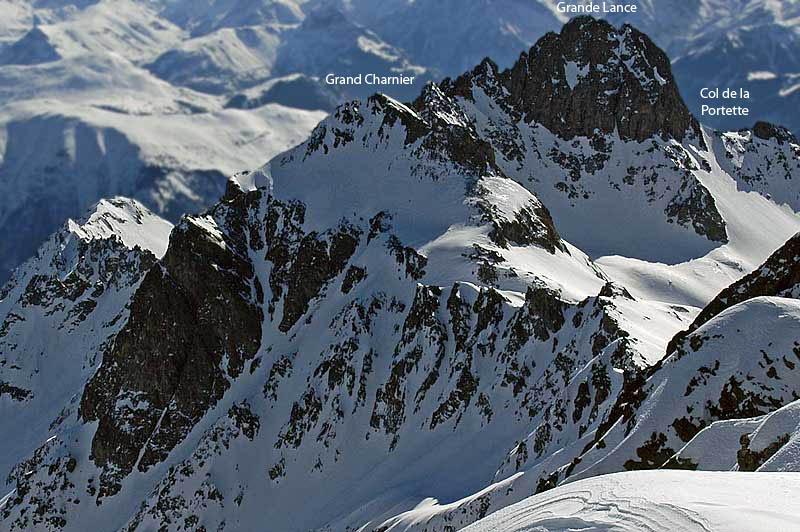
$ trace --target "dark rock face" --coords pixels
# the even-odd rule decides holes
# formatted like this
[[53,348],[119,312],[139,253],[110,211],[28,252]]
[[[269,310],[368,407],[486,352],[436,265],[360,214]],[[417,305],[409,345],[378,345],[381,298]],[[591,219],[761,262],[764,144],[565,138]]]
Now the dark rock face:
[[[512,68],[499,74],[492,61],[485,61],[476,71],[491,69],[509,94],[505,104],[514,109],[527,122],[538,122],[557,135],[568,140],[576,136],[593,137],[598,131],[606,134],[617,131],[622,139],[642,141],[655,135],[682,140],[688,135],[700,133],[699,125],[684,104],[672,74],[668,57],[646,35],[627,25],[617,30],[606,21],[577,16],[564,26],[560,34],[548,33],[537,42],[528,53],[523,53]],[[456,80],[443,83],[446,94],[468,97],[469,78],[475,73],[469,73]]]
[[748,435],[742,435],[740,441],[741,447],[737,452],[737,461],[740,471],[755,471],[787,443],[790,438],[789,434],[784,434],[779,437],[770,445],[760,451],[754,451],[749,448],[750,444],[750,439]]
[[341,231],[334,233],[328,241],[317,239],[317,235],[312,233],[302,239],[297,255],[286,272],[286,278],[288,282],[288,290],[285,301],[285,307],[283,320],[280,325],[280,329],[286,333],[308,309],[308,302],[319,293],[322,286],[341,271],[354,251],[358,241],[358,232],[354,228],[349,231],[344,226]]
[[525,246],[534,244],[542,247],[551,253],[555,253],[556,249],[568,253],[567,247],[563,242],[556,229],[551,216],[547,208],[540,204],[533,204],[516,212],[514,220],[504,220],[494,215],[492,207],[485,207],[486,217],[492,222],[493,228],[489,235],[493,242],[505,248],[510,244],[521,246]]
[[667,206],[665,212],[670,222],[674,220],[679,224],[686,226],[691,224],[697,234],[704,236],[712,241],[725,243],[728,241],[725,222],[718,210],[714,199],[708,190],[697,179],[691,179],[687,185],[688,190],[685,197],[675,196]]
[[797,145],[798,141],[794,134],[790,132],[787,128],[758,120],[752,129],[754,135],[764,140],[775,139],[781,144],[785,142],[791,142]]
[[[92,459],[98,466],[106,467],[97,498],[116,493],[119,479],[135,468],[142,472],[164,459],[171,449],[184,438],[206,411],[220,399],[229,385],[228,378],[235,378],[242,371],[245,361],[254,355],[260,344],[262,312],[253,301],[253,268],[247,256],[244,234],[231,230],[224,234],[209,232],[205,225],[213,223],[208,217],[186,219],[171,235],[170,247],[161,263],[149,271],[133,299],[128,323],[119,334],[112,349],[104,354],[101,367],[85,388],[80,407],[82,419],[99,422],[92,444]],[[230,204],[218,208],[219,214],[245,219],[245,203],[251,198],[242,194]]]
[[703,309],[687,330],[679,333],[668,343],[667,354],[674,352],[679,344],[691,333],[729,307],[756,297],[765,296],[797,297],[797,287],[800,283],[800,233],[791,238],[780,248],[776,251],[756,270],[728,287],[721,292]]
[[551,333],[558,332],[564,324],[565,320],[563,313],[565,305],[552,293],[548,289],[530,288],[526,291],[524,311],[520,311],[512,322],[510,330],[511,334],[509,346],[516,349],[528,342],[531,337],[541,341],[549,341]]
[[6,395],[15,401],[21,402],[23,401],[32,395],[31,391],[13,385],[4,381],[0,381],[0,397]]
[[279,299],[285,295],[283,315],[279,328],[284,332],[288,331],[308,309],[308,302],[316,296],[324,285],[343,270],[359,242],[361,230],[344,222],[337,229],[318,234],[313,232],[306,234],[301,229],[305,214],[305,206],[299,203],[285,204],[270,200],[270,206],[265,221],[265,258],[274,264],[269,279],[272,296],[268,308],[272,315]]
[[[690,128],[700,129],[681,99],[671,72],[669,59],[648,37],[629,26],[617,30],[606,22],[579,16],[563,27],[560,35],[548,34],[535,45],[527,56],[522,56],[505,79],[513,101],[518,102],[528,120],[535,120],[563,138],[569,139],[577,135],[591,137],[598,128],[606,134],[617,130],[622,138],[640,141],[655,135],[682,140]],[[582,79],[575,78],[575,70],[587,73]]]

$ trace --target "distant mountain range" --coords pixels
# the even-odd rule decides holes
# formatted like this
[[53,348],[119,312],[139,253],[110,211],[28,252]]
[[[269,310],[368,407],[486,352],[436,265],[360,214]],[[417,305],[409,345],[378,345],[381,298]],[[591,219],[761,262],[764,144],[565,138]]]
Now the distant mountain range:
[[[684,101],[669,56],[642,31],[580,16],[536,41],[505,68],[486,58],[461,74],[428,84],[406,102],[381,93],[342,103],[311,129],[302,142],[231,178],[212,207],[170,223],[138,200],[118,197],[100,201],[61,225],[15,273],[0,294],[0,432],[13,435],[0,443],[0,473],[9,483],[0,503],[0,530],[184,530],[375,531],[522,530],[546,525],[546,515],[563,514],[562,526],[604,525],[620,509],[620,530],[719,529],[747,509],[771,512],[765,522],[741,519],[753,531],[799,517],[794,506],[779,504],[793,483],[784,473],[798,471],[800,360],[800,185],[800,143],[788,129],[764,121],[731,133],[702,124]],[[235,133],[258,112],[289,130],[262,129],[275,146],[289,142],[317,114],[279,106],[224,108],[225,98],[156,81],[144,65],[111,53],[107,60],[125,65],[129,86],[100,85],[98,117],[123,116],[130,131],[156,135],[152,153],[182,145],[188,160],[249,148]],[[73,154],[92,149],[127,172],[141,157],[122,164],[109,129],[44,125],[16,161],[27,169],[60,138],[68,161],[89,161]],[[326,25],[383,19],[356,1],[295,21],[311,5],[275,4],[255,12],[285,26],[286,37]],[[201,204],[213,188],[197,192],[195,169],[164,158],[187,173],[129,177],[160,210],[177,209],[176,190]],[[248,4],[232,2],[206,20],[164,4],[177,35],[226,30]],[[33,73],[85,60],[79,55],[7,72]],[[770,500],[738,498],[745,489],[776,491]],[[80,183],[85,173],[43,172],[38,174]],[[161,95],[155,102],[134,97],[136,83]],[[703,508],[687,496],[717,489]],[[58,103],[67,102],[74,79],[66,76]],[[392,4],[405,13],[436,6]],[[389,53],[372,40],[367,53]],[[97,170],[92,183],[117,174]],[[374,37],[359,28],[354,40]]]

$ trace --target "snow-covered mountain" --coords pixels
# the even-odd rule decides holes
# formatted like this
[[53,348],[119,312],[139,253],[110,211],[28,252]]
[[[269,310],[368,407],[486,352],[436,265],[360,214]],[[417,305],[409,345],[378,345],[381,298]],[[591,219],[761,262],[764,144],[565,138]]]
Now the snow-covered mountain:
[[229,97],[210,95],[169,84],[153,75],[144,67],[189,39],[189,30],[172,23],[155,3],[119,0],[95,2],[6,2],[2,14],[15,15],[19,25],[28,25],[28,31],[19,32],[9,24],[0,47],[0,205],[0,225],[6,237],[0,247],[0,280],[5,281],[13,269],[33,254],[39,245],[69,217],[77,217],[96,201],[120,194],[136,198],[158,213],[176,222],[184,212],[197,212],[210,206],[224,190],[226,175],[263,164],[267,159],[302,140],[325,114],[268,103],[256,109],[234,109],[227,105]]
[[660,468],[717,471],[797,471],[798,459],[797,391],[798,339],[800,320],[800,305],[797,300],[798,268],[797,235],[776,251],[759,268],[724,290],[705,307],[688,329],[677,334],[667,345],[667,356],[626,382],[601,424],[554,454],[538,453],[531,459],[529,441],[538,439],[538,430],[512,450],[507,463],[514,465],[511,471],[501,468],[496,478],[502,480],[474,495],[448,505],[432,505],[402,514],[386,523],[401,529],[431,529],[454,523],[466,524],[490,511],[520,499],[518,493],[540,492],[566,482],[620,471]]
[[[224,190],[226,175],[259,166],[276,154],[301,141],[328,110],[339,103],[343,92],[320,83],[319,76],[333,69],[345,75],[366,69],[383,75],[405,73],[423,78],[426,69],[412,65],[403,52],[382,41],[375,33],[344,18],[339,11],[322,6],[305,14],[296,3],[213,1],[200,10],[195,2],[144,2],[129,0],[105,0],[97,2],[4,2],[3,14],[10,17],[0,31],[0,185],[5,200],[0,201],[0,227],[8,236],[0,247],[0,277],[2,281],[69,217],[77,217],[96,200],[119,194],[135,198],[174,222],[185,212],[199,212],[212,204]],[[355,94],[367,96],[376,87],[364,87]]]
[[3,434],[15,436],[3,447],[0,468],[4,474],[47,434],[53,422],[74,408],[77,393],[97,366],[100,354],[112,345],[114,337],[126,320],[129,301],[145,274],[166,251],[171,225],[133,200],[117,198],[98,202],[83,218],[70,220],[39,249],[38,253],[21,267],[0,294],[0,424]]
[[752,117],[781,123],[796,133],[800,132],[800,118],[794,110],[800,105],[800,6],[796,1],[747,0],[739,1],[717,0],[639,0],[629,3],[639,6],[636,14],[612,15],[608,18],[615,24],[630,23],[644,31],[673,57],[673,69],[688,105],[697,114],[703,103],[713,106],[730,105],[731,100],[704,100],[699,96],[702,87],[739,88],[750,91],[750,99],[734,101],[749,107],[750,117],[704,116],[703,122],[722,130],[733,130],[748,126]]
[[[699,90],[704,87],[741,88],[750,91],[750,99],[742,103],[751,109],[748,117],[704,116],[702,122],[718,129],[733,130],[751,126],[753,118],[781,123],[796,133],[800,131],[795,112],[798,102],[800,8],[795,1],[740,0],[614,0],[605,3],[638,7],[636,12],[610,13],[604,14],[613,25],[631,24],[648,34],[674,61],[673,70],[689,109],[699,116],[702,103],[725,105],[725,100],[702,100]],[[348,17],[374,29],[384,40],[406,51],[413,62],[447,75],[458,75],[488,55],[503,68],[511,66],[517,57],[517,51],[529,47],[548,31],[556,31],[572,15],[558,10],[557,0],[470,0],[458,2],[427,1],[360,2],[356,0],[326,0],[341,9]],[[565,4],[589,4],[588,0],[576,0]]]
[[800,478],[794,474],[747,474],[665,472],[665,471],[614,474],[582,481],[558,488],[540,496],[535,496],[489,516],[464,530],[468,532],[515,532],[544,530],[555,532],[589,529],[629,532],[650,531],[665,532],[678,530],[692,532],[736,530],[743,532],[755,532],[763,530],[790,530],[796,522],[793,495],[797,491]]
[[[221,102],[213,102],[201,112],[187,111],[188,101],[167,98],[142,102],[131,88],[116,88],[110,94],[99,88],[96,101],[83,102],[84,92],[73,101],[66,95],[55,101],[45,97],[11,103],[0,109],[5,144],[0,173],[0,226],[6,234],[0,254],[2,269],[7,272],[31,255],[43,239],[67,218],[83,211],[99,198],[122,194],[137,198],[162,215],[176,221],[182,213],[200,210],[224,191],[225,175],[262,161],[265,157],[300,140],[323,115],[319,112],[290,109],[273,103],[253,110],[224,109]],[[161,109],[146,109],[162,105]]]
[[[0,5],[0,154],[15,147],[10,139],[22,129],[40,130],[42,120],[66,121],[114,130],[137,155],[124,157],[125,165],[108,164],[102,149],[77,151],[76,167],[101,168],[106,182],[119,184],[75,202],[72,194],[46,194],[50,179],[82,188],[77,173],[61,169],[61,159],[50,156],[62,150],[60,125],[48,139],[37,139],[36,149],[47,143],[46,172],[31,161],[21,173],[25,200],[53,207],[47,214],[37,210],[37,227],[0,224],[5,234],[19,235],[0,244],[0,281],[4,279],[70,216],[75,217],[99,198],[119,194],[134,197],[175,223],[183,212],[197,212],[212,205],[224,187],[224,175],[255,167],[300,141],[321,118],[276,107],[328,112],[350,98],[364,99],[377,90],[402,101],[413,100],[427,81],[460,74],[488,56],[505,69],[548,30],[557,31],[570,15],[558,11],[554,0],[369,1],[359,0],[202,0],[1,0]],[[753,96],[749,104],[753,118],[780,123],[796,133],[797,60],[797,6],[795,2],[712,0],[681,2],[640,0],[637,13],[611,17],[616,26],[628,21],[646,32],[674,58],[673,70],[689,109],[697,114],[701,103],[698,83],[748,88]],[[351,75],[367,73],[415,76],[413,85],[327,85],[325,74]],[[751,123],[702,116],[702,123],[723,129],[750,127]],[[19,219],[16,209],[0,203],[0,219]],[[164,140],[184,137],[186,124],[191,133],[184,144]],[[212,157],[202,157],[208,146],[221,146]],[[14,198],[16,184],[5,197]]]
[[[400,97],[411,97],[429,76],[425,68],[412,64],[405,52],[385,42],[375,33],[349,20],[340,10],[330,6],[320,6],[309,12],[301,22],[296,24],[269,24],[232,28],[226,27],[185,41],[160,55],[145,67],[160,78],[177,85],[189,87],[206,93],[225,94],[251,88],[260,83],[299,73],[319,79],[330,73],[342,76],[355,76],[366,73],[388,76],[406,75],[418,77],[418,87],[394,87],[389,90]],[[343,89],[351,96],[367,96],[380,87],[351,85]],[[320,86],[330,91],[336,90],[317,81]]]
[[[796,470],[797,345],[800,311],[794,288],[800,144],[787,130],[765,123],[734,133],[718,133],[700,124],[682,101],[668,57],[637,29],[582,17],[545,36],[505,71],[488,59],[457,78],[429,84],[409,104],[381,94],[343,104],[316,126],[305,141],[252,172],[237,173],[210,211],[183,217],[160,248],[167,225],[132,201],[116,200],[59,233],[6,285],[0,305],[7,362],[0,365],[5,402],[27,434],[0,447],[9,493],[0,501],[0,530],[252,530],[268,525],[276,530],[456,530],[529,496],[583,478],[635,469]],[[43,392],[63,353],[37,343],[71,323],[80,305],[87,333],[68,334],[76,353],[60,400]],[[124,264],[139,256],[136,268],[98,270],[89,253],[63,246],[69,232],[92,237],[105,266]],[[670,519],[686,519],[672,491],[643,501],[644,509],[671,506]],[[597,523],[595,493],[617,486],[611,477],[593,482],[582,518]],[[572,486],[532,500],[547,513]],[[72,296],[71,286],[95,286],[97,271],[104,290]],[[41,284],[54,287],[46,299],[24,296]],[[747,481],[736,472],[721,498]],[[712,475],[686,481],[697,486]]]
[[559,28],[565,19],[547,1],[539,0],[466,0],[417,0],[390,11],[376,23],[377,32],[391,43],[405,50],[416,62],[449,75],[458,74],[472,67],[485,57],[490,57],[504,67],[509,66],[518,58],[519,51],[528,48],[547,32]]

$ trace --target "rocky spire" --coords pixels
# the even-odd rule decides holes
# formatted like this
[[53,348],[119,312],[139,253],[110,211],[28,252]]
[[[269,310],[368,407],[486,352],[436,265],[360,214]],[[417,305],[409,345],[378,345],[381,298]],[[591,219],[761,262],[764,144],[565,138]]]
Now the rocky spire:
[[522,115],[527,122],[536,121],[566,140],[579,136],[592,136],[597,132],[610,133],[616,130],[622,138],[640,141],[656,135],[681,140],[688,134],[699,133],[699,124],[684,104],[672,74],[668,57],[644,34],[628,25],[617,28],[605,21],[583,16],[572,19],[559,34],[548,33],[537,42],[528,53],[523,53],[512,68],[499,74],[501,83],[509,93],[508,103]]

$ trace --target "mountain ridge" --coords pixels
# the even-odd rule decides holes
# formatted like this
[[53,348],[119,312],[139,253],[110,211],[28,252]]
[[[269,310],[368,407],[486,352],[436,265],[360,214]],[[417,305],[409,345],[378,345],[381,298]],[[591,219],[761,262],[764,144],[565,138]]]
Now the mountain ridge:
[[[686,353],[663,359],[668,340],[691,325],[703,304],[769,254],[800,229],[796,211],[739,188],[742,176],[724,170],[716,143],[752,141],[752,137],[717,137],[705,127],[694,132],[690,116],[677,121],[693,131],[678,138],[672,122],[644,121],[626,137],[614,126],[565,139],[531,118],[488,61],[466,77],[427,86],[409,106],[383,94],[344,104],[316,126],[306,141],[277,156],[259,170],[235,175],[218,204],[203,214],[187,216],[173,229],[164,256],[136,275],[135,290],[92,318],[113,324],[113,342],[104,348],[82,346],[98,357],[53,425],[32,435],[39,440],[9,476],[14,487],[0,507],[1,529],[79,530],[93,523],[112,530],[254,528],[268,515],[274,527],[287,530],[440,529],[466,525],[512,502],[584,476],[627,469],[660,467],[715,422],[769,413],[795,400],[791,339],[768,344],[779,331],[795,331],[800,320],[797,300],[785,297],[754,298],[732,307],[692,333],[681,346]],[[604,261],[623,241],[607,235],[595,260],[572,241],[580,226],[587,242],[625,228],[626,214],[607,209],[623,201],[643,230],[657,231],[658,241],[640,237],[624,258],[649,271],[644,283],[635,284]],[[641,80],[626,65],[648,64],[648,43],[634,38],[627,61],[605,56],[618,74],[609,78],[623,92],[632,83],[658,92],[670,82],[654,69]],[[774,137],[744,153],[767,170],[763,182],[793,171],[794,143]],[[585,57],[619,49],[621,33],[604,23],[580,18],[571,26],[607,32],[607,50],[581,48]],[[672,266],[637,259],[667,243],[685,246]],[[689,267],[707,291],[662,294]],[[596,63],[573,81],[605,91]],[[563,61],[553,83],[570,102],[573,93]],[[745,448],[743,463],[755,463],[763,450],[760,443]],[[417,506],[427,496],[457,502],[438,508]],[[740,346],[745,345],[769,350],[762,365]],[[703,221],[703,209],[713,200],[720,220]],[[756,336],[745,324],[770,324],[770,329]],[[674,402],[661,409],[665,387]],[[7,298],[10,319],[18,301]],[[788,167],[771,164],[782,153]],[[717,225],[725,240],[705,229]],[[747,223],[731,214],[741,207]]]
[[[367,98],[373,90],[364,86],[331,87],[323,82],[324,74],[401,71],[418,79],[415,87],[379,87],[400,101],[416,97],[422,81],[461,74],[488,54],[505,68],[515,63],[517,50],[528,49],[545,33],[558,30],[569,19],[548,0],[527,3],[516,0],[451,2],[425,0],[384,2],[377,6],[357,0],[264,0],[248,3],[224,0],[210,0],[199,6],[180,0],[162,0],[145,3],[121,0],[28,2],[21,0],[2,0],[7,19],[0,26],[0,64],[0,89],[7,104],[0,111],[0,129],[10,138],[40,125],[42,111],[93,125],[99,122],[127,137],[138,151],[149,155],[143,163],[161,176],[139,191],[125,170],[111,164],[108,168],[109,181],[127,184],[111,190],[91,192],[83,202],[66,201],[68,194],[38,200],[52,202],[55,214],[50,220],[41,212],[42,229],[4,243],[0,277],[4,281],[67,216],[75,217],[100,197],[118,194],[135,197],[175,223],[184,212],[196,212],[212,205],[222,191],[226,175],[261,165],[265,160],[300,141],[324,112],[331,112],[342,98]],[[637,2],[637,15],[608,16],[614,26],[632,22],[677,60],[673,68],[689,108],[699,112],[698,82],[747,88],[752,95],[751,116],[781,122],[796,131],[790,104],[797,95],[797,61],[790,45],[797,40],[796,10],[793,6],[750,0],[732,9],[730,1],[703,1],[690,4]],[[321,112],[310,122],[297,115],[298,131],[291,139],[269,136],[277,130],[268,108],[275,104]],[[59,174],[80,189],[79,180],[55,158],[43,168],[30,167],[26,179],[37,193],[46,189],[45,179]],[[147,137],[160,138],[165,129],[183,127],[182,121],[190,123],[185,138],[205,137],[186,146],[165,142],[156,155]],[[206,160],[200,156],[219,127],[229,132],[217,139],[230,139],[233,146]],[[107,164],[100,150],[80,150],[80,166],[91,168]],[[737,129],[751,124],[718,122],[716,117],[702,117],[718,129]],[[10,235],[23,234],[26,228],[3,224]],[[233,108],[243,111],[238,119],[219,110]],[[712,21],[713,12],[725,12],[727,16]],[[469,15],[452,18],[454,9]],[[98,108],[114,114],[99,117]],[[186,198],[187,187],[197,197]]]

